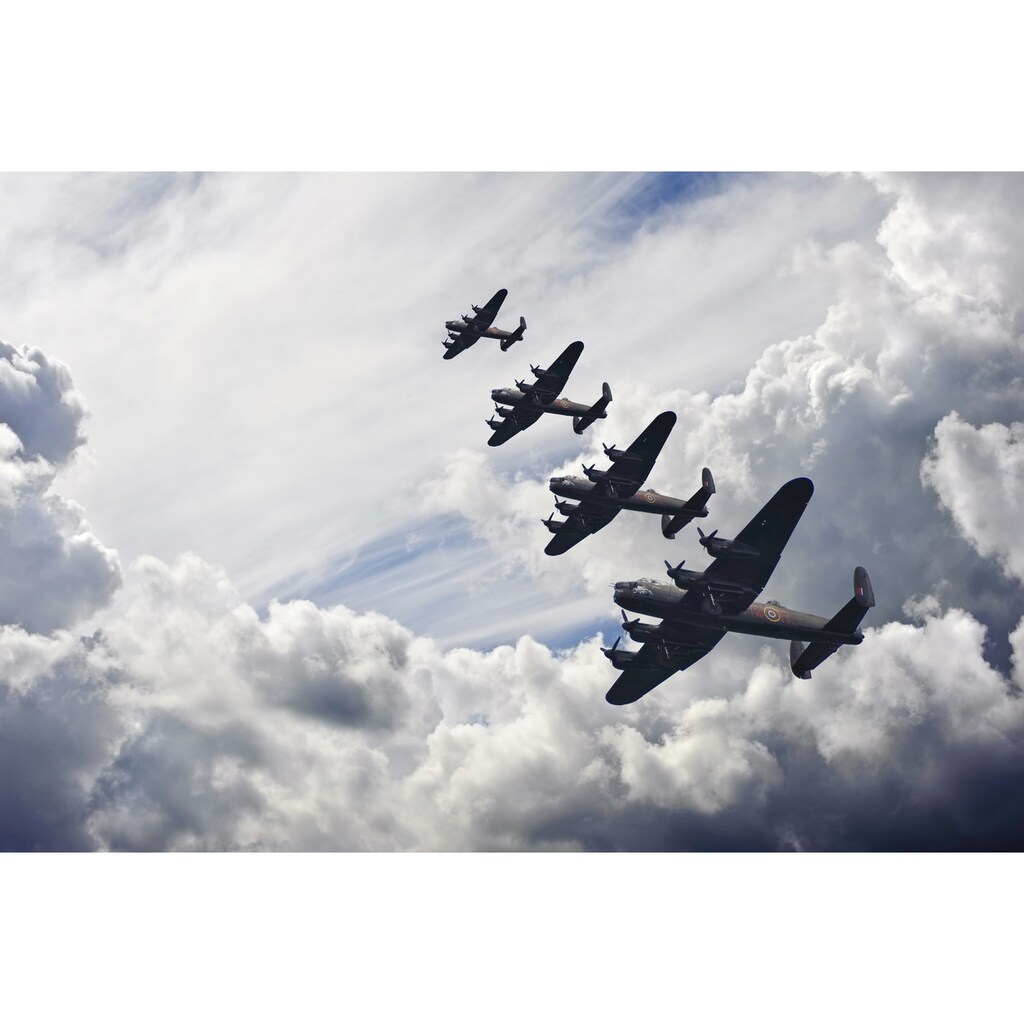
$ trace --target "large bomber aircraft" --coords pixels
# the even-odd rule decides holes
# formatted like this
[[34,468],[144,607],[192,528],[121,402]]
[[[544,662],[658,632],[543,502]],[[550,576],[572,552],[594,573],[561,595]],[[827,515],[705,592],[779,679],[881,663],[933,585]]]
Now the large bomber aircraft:
[[[636,653],[617,649],[619,641],[604,652],[615,668],[623,670],[605,697],[613,705],[634,703],[675,672],[689,667],[712,650],[728,631],[791,640],[791,669],[798,678],[809,679],[810,672],[844,644],[860,644],[864,637],[857,627],[875,600],[866,569],[857,566],[854,575],[854,597],[831,619],[788,609],[773,601],[756,603],[814,490],[810,479],[800,478],[785,483],[734,540],[702,535],[700,542],[715,559],[704,572],[694,572],[667,564],[671,585],[648,579],[616,583],[614,600],[623,610],[623,631],[644,645]],[[626,618],[626,610],[662,618],[658,626]]]
[[716,489],[709,469],[703,468],[701,488],[687,501],[656,493],[653,489],[639,490],[649,474],[676,421],[676,414],[670,411],[659,414],[626,450],[603,447],[613,466],[607,470],[597,470],[592,466],[582,466],[587,479],[572,476],[551,478],[549,489],[558,497],[578,499],[578,505],[556,500],[556,510],[568,518],[560,523],[551,517],[542,521],[555,535],[544,550],[549,555],[561,554],[606,525],[623,509],[662,514],[662,532],[669,539],[694,518],[707,516],[706,502]]
[[[601,397],[591,407],[558,398],[584,347],[582,340],[569,345],[549,367],[543,370],[531,364],[531,370],[537,379],[533,385],[516,380],[516,389],[506,388],[492,390],[491,397],[496,404],[496,412],[502,419],[498,423],[491,418],[486,421],[494,432],[488,442],[489,446],[498,446],[534,423],[545,413],[573,417],[574,433],[581,434],[598,418],[607,418],[606,407],[613,398],[608,384],[604,383]],[[501,403],[512,408],[504,408],[496,403]]]
[[443,359],[452,359],[461,352],[475,344],[480,337],[499,338],[501,350],[506,351],[517,341],[522,338],[526,328],[525,318],[521,317],[519,327],[511,332],[491,326],[507,294],[507,289],[502,288],[482,308],[472,305],[473,315],[466,314],[460,319],[447,321],[445,325],[450,339],[442,342],[446,349]]

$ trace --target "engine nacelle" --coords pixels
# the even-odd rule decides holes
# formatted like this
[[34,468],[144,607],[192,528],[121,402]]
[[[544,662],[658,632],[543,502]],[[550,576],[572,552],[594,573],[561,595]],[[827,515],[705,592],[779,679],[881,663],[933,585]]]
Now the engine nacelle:
[[567,501],[559,500],[555,500],[555,506],[558,512],[567,516],[579,508],[579,504],[574,504]]
[[541,520],[551,533],[557,534],[564,524],[553,520],[554,512],[547,518]]
[[630,622],[624,623],[623,628],[632,640],[641,643],[659,638],[662,634],[659,626],[653,624],[640,622],[634,620]]
[[710,556],[716,557],[726,554],[736,557],[756,557],[760,554],[757,549],[733,539],[717,538],[717,529],[706,536],[698,526],[699,542],[708,552]]
[[688,589],[697,585],[702,582],[704,576],[703,572],[687,570],[683,569],[684,561],[680,561],[678,565],[674,567],[665,559],[666,572],[669,578],[681,589]]
[[599,482],[604,479],[607,475],[606,471],[596,469],[593,465],[589,466],[583,465],[583,471],[587,478],[593,482]]
[[637,652],[630,652],[619,650],[618,647],[619,640],[617,639],[611,648],[602,648],[602,652],[606,658],[610,660],[614,668],[619,669],[625,669],[635,658]]

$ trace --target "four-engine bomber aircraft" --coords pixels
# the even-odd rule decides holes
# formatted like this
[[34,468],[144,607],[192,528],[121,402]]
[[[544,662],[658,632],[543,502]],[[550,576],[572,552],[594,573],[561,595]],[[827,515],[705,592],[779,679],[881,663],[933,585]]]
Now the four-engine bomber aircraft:
[[716,489],[709,469],[703,468],[701,488],[687,501],[659,494],[651,489],[640,491],[677,419],[675,413],[669,411],[659,414],[625,451],[603,446],[612,463],[610,470],[600,470],[584,465],[583,469],[587,479],[572,476],[551,478],[549,489],[558,497],[580,499],[576,506],[564,501],[556,501],[556,510],[569,518],[564,521],[542,520],[554,536],[545,549],[548,555],[558,555],[568,550],[587,536],[603,528],[623,509],[662,514],[662,532],[669,539],[694,518],[707,516],[706,502]]
[[786,482],[733,541],[702,534],[700,542],[715,559],[704,572],[694,572],[666,564],[672,585],[648,579],[616,583],[614,601],[625,610],[662,617],[658,625],[628,619],[623,611],[623,630],[633,639],[644,643],[638,652],[618,650],[618,642],[603,652],[622,673],[605,696],[610,704],[621,705],[635,702],[675,672],[687,668],[706,655],[729,631],[791,640],[791,665],[793,673],[803,679],[843,644],[860,644],[864,638],[858,627],[868,609],[876,603],[867,573],[861,566],[854,571],[854,598],[830,619],[785,608],[776,602],[752,603],[764,587],[813,492],[811,480],[800,478]]
[[483,308],[472,305],[473,315],[465,315],[460,319],[447,321],[445,325],[449,335],[449,340],[442,342],[447,350],[443,358],[450,359],[475,344],[480,337],[499,338],[501,351],[507,351],[509,347],[522,338],[526,328],[525,318],[521,317],[519,327],[511,332],[490,326],[507,295],[507,288],[498,290]]
[[[572,416],[574,431],[579,435],[598,418],[607,418],[606,407],[613,398],[607,382],[603,384],[602,397],[590,407],[558,398],[584,347],[583,341],[574,341],[545,371],[531,365],[531,370],[537,379],[534,384],[516,381],[517,389],[505,388],[492,390],[491,397],[496,404],[496,412],[503,420],[496,423],[492,417],[486,421],[494,432],[488,442],[489,446],[498,446],[531,425],[545,413],[568,416]],[[503,403],[512,408],[504,408],[496,403]]]

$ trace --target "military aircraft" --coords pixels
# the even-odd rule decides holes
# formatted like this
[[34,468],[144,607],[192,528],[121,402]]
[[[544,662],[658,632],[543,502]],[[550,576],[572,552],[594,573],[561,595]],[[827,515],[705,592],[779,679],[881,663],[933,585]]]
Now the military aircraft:
[[449,335],[449,340],[442,342],[447,350],[443,358],[450,359],[475,344],[480,337],[499,338],[501,351],[507,351],[509,347],[522,338],[526,328],[525,318],[521,317],[519,327],[511,332],[490,326],[507,295],[507,289],[502,288],[482,308],[472,304],[473,315],[467,314],[460,319],[447,321],[445,325]]
[[[613,398],[608,384],[604,382],[602,396],[590,407],[558,397],[584,348],[583,341],[575,341],[569,345],[545,371],[531,364],[531,371],[537,379],[533,385],[516,380],[516,389],[506,388],[492,390],[491,397],[496,404],[495,411],[503,419],[496,423],[492,417],[486,421],[494,432],[488,442],[489,446],[499,446],[516,434],[530,426],[545,413],[573,417],[573,430],[579,435],[598,418],[607,418],[606,407]],[[496,403],[502,403],[512,408],[504,408]]]
[[[803,679],[843,644],[860,644],[864,637],[857,627],[875,600],[866,569],[857,566],[854,575],[854,597],[830,619],[785,608],[777,602],[753,603],[772,573],[785,546],[813,493],[812,481],[802,477],[785,483],[734,540],[702,535],[701,544],[716,558],[704,572],[694,572],[666,563],[671,585],[648,579],[616,583],[614,600],[623,610],[623,631],[644,645],[636,652],[618,650],[618,641],[604,652],[621,674],[606,695],[607,702],[618,706],[635,702],[674,673],[688,667],[706,655],[729,631],[791,640],[790,660],[793,673]],[[626,618],[626,610],[660,617],[663,621],[656,625]]]
[[587,536],[603,528],[623,509],[662,514],[662,534],[669,539],[694,518],[707,516],[706,502],[716,489],[710,469],[703,468],[701,488],[687,501],[659,494],[652,489],[640,491],[677,419],[675,413],[669,411],[659,414],[626,450],[603,446],[613,466],[607,470],[598,470],[591,466],[582,466],[586,479],[573,476],[551,478],[548,488],[558,497],[580,499],[576,505],[563,501],[555,501],[556,510],[568,518],[562,522],[554,521],[553,515],[542,521],[555,535],[544,550],[548,555],[558,555],[568,550]]

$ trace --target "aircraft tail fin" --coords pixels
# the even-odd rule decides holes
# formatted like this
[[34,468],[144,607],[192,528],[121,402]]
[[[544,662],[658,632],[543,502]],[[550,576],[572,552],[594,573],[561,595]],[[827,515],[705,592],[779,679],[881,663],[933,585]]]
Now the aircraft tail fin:
[[[863,567],[857,567],[854,576],[854,597],[822,628],[829,632],[854,634],[867,612],[875,603],[873,591],[867,572]],[[791,665],[794,675],[803,679],[811,679],[811,671],[838,650],[841,645],[839,641],[813,642],[806,646],[795,639],[791,644]]]
[[854,580],[854,597],[823,627],[830,632],[853,633],[857,628],[869,609],[875,605],[875,599],[869,577],[865,569],[859,566],[855,569]]
[[516,341],[521,340],[526,329],[527,324],[524,317],[521,316],[519,326],[516,330],[512,332],[508,338],[504,339],[500,342],[500,347],[502,351],[507,351]]
[[606,418],[605,410],[612,399],[611,389],[606,381],[602,388],[602,397],[596,401],[586,413],[573,417],[573,428],[576,434],[581,434],[598,418]]
[[698,516],[706,516],[706,504],[709,499],[716,491],[715,483],[710,468],[704,467],[702,471],[702,486],[687,502],[683,510],[673,516],[667,513],[662,516],[662,528],[663,536],[667,539],[674,539],[678,531]]

